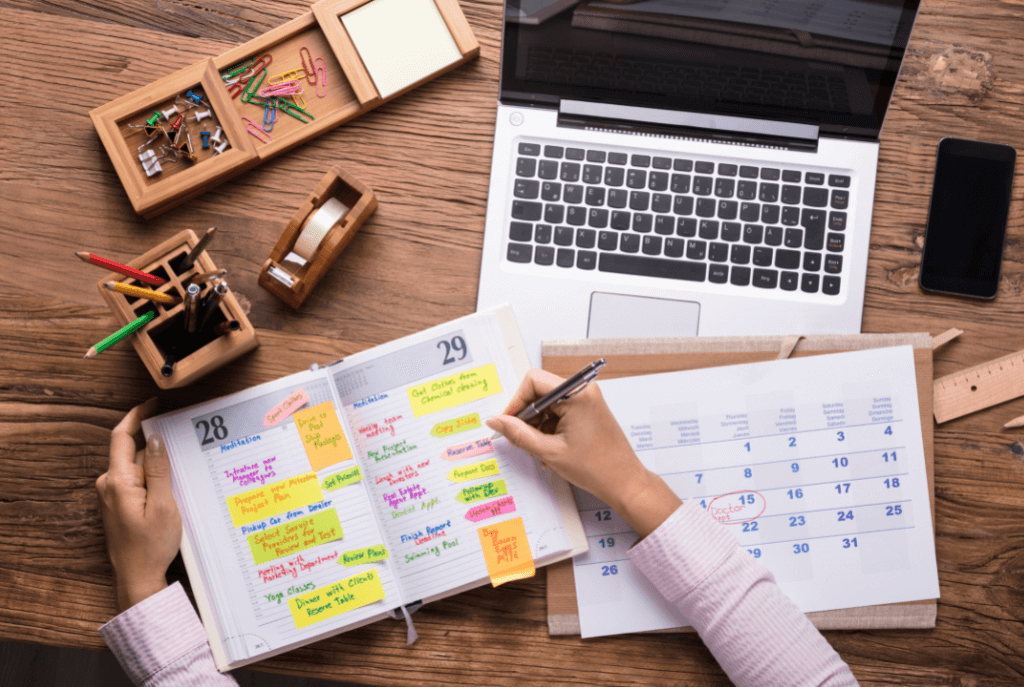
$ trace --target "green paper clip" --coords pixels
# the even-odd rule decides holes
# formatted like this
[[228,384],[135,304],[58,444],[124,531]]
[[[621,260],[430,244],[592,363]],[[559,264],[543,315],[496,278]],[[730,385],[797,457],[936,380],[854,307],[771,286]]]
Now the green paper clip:
[[251,58],[249,61],[241,65],[237,65],[229,71],[221,75],[222,79],[226,80],[243,72],[255,63],[255,58]]
[[[284,99],[278,98],[278,109],[304,123],[311,123],[315,118],[312,114],[295,104]],[[308,120],[304,119],[303,116],[308,117]]]
[[258,81],[255,80],[255,77],[251,78],[245,89],[243,90],[241,98],[243,102],[249,103],[255,97],[257,92],[267,75],[267,70],[263,69],[260,73],[260,77]]

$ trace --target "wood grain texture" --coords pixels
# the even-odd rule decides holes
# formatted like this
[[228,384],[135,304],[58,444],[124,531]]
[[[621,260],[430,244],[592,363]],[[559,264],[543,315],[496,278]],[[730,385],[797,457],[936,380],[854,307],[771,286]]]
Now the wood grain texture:
[[[162,408],[171,409],[222,395],[369,347],[474,311],[497,92],[501,5],[498,0],[462,0],[461,6],[481,45],[480,58],[148,222],[136,217],[88,118],[89,110],[183,67],[232,48],[310,10],[300,1],[209,0],[201,4],[147,0],[6,0],[0,8],[1,44],[11,81],[39,87],[8,89],[0,116],[0,638],[101,649],[97,628],[115,613],[114,599],[94,483],[106,467],[109,432],[127,409],[158,391],[131,347],[119,346],[88,362],[80,355],[116,324],[92,285],[99,271],[74,259],[73,250],[89,250],[124,261],[184,229],[221,229],[211,255],[246,302],[261,348],[185,389],[161,393]],[[937,377],[1022,349],[1018,326],[1024,305],[1024,164],[1017,167],[1000,291],[995,301],[983,303],[923,294],[916,283],[936,145],[945,134],[1003,142],[1024,151],[1024,7],[1019,0],[925,0],[882,136],[863,332],[966,330],[934,354]],[[1018,686],[1024,673],[1024,433],[998,429],[1004,420],[1024,414],[1024,398],[937,426],[935,436],[937,546],[942,596],[935,631],[826,632],[863,685]],[[406,648],[404,625],[388,620],[258,664],[258,668],[374,685],[728,685],[727,679],[696,636],[660,635],[587,640],[547,637],[543,571],[532,580],[470,593],[429,606],[415,615],[421,641]],[[321,177],[337,163],[373,188],[381,204],[298,313],[256,285],[257,273],[289,219]]]

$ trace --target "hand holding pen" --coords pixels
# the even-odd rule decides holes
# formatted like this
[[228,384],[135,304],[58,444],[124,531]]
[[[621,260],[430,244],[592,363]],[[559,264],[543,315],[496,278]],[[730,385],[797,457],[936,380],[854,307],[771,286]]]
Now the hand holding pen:
[[[528,372],[503,414],[487,419],[487,426],[503,435],[510,443],[532,455],[572,484],[589,492],[618,512],[643,537],[656,528],[682,503],[660,477],[644,467],[604,399],[597,384],[589,384],[597,370],[585,368],[568,381],[546,371],[534,369]],[[542,414],[544,405],[559,418],[553,434],[547,434],[510,413],[520,409],[519,414],[536,418]]]

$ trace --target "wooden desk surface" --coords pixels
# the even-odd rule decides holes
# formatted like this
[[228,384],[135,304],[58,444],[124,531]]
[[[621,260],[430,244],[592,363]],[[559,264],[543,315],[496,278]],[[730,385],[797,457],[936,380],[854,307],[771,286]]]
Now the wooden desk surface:
[[[116,613],[94,481],[106,469],[109,432],[127,409],[157,392],[130,345],[118,346],[94,360],[82,361],[84,351],[113,328],[114,321],[94,287],[99,271],[74,259],[72,252],[83,249],[126,260],[184,228],[221,228],[212,250],[218,264],[230,270],[232,288],[248,300],[262,344],[256,352],[189,388],[161,395],[166,409],[217,397],[474,311],[497,89],[501,1],[461,0],[483,49],[480,59],[147,223],[136,217],[87,117],[88,110],[182,67],[272,29],[307,9],[300,0],[182,2],[50,0],[7,0],[0,9],[6,77],[0,119],[0,638],[101,649],[97,628]],[[962,337],[935,354],[937,376],[1023,348],[1018,319],[1024,309],[1024,164],[1018,164],[1000,292],[994,303],[924,295],[916,282],[936,144],[945,135],[1005,142],[1024,152],[1024,4],[1019,0],[925,0],[882,138],[863,330],[871,332],[967,330]],[[1001,422],[1024,413],[1024,398],[936,428],[937,546],[942,595],[935,631],[839,632],[825,633],[864,685],[1018,685],[1024,675],[1024,431],[1000,431]],[[427,607],[415,616],[420,642],[407,649],[403,623],[382,622],[264,662],[257,667],[372,685],[465,684],[729,684],[709,653],[695,636],[636,636],[586,641],[547,637],[543,574],[530,581],[476,591]],[[256,285],[257,272],[296,207],[329,167],[338,162],[376,189],[381,206],[298,314]]]

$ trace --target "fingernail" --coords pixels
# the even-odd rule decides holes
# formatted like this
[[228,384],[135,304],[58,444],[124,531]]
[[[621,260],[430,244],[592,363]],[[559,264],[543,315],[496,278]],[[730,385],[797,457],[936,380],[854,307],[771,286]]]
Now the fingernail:
[[147,439],[146,452],[149,455],[159,455],[165,453],[164,443],[160,434],[153,434]]
[[485,422],[485,424],[496,432],[491,438],[492,440],[503,436],[501,431],[502,427],[501,423],[494,418],[488,418]]

